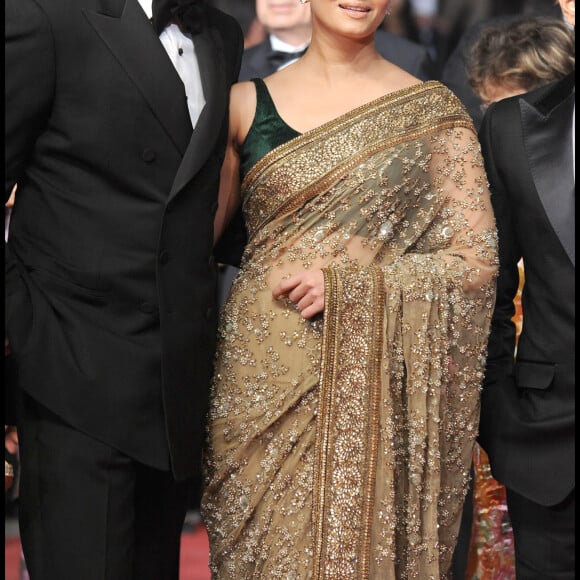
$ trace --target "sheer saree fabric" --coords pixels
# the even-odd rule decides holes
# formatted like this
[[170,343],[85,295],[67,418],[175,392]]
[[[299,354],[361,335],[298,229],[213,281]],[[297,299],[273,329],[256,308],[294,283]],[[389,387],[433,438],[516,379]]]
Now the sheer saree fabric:
[[[242,183],[243,208],[249,235],[241,269],[223,311],[210,414],[203,515],[209,532],[213,579],[348,579],[443,578],[448,571],[457,534],[478,420],[479,395],[495,289],[497,239],[478,142],[469,117],[455,97],[439,83],[432,81],[384,96],[270,151],[249,170]],[[304,320],[289,300],[273,300],[271,291],[284,276],[319,267],[325,274],[325,312],[313,321]]]

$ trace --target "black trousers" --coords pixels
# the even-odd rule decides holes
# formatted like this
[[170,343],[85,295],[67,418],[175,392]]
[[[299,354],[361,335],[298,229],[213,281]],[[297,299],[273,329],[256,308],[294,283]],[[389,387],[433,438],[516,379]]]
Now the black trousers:
[[474,506],[473,501],[475,478],[474,466],[472,461],[470,472],[470,481],[463,508],[460,527],[456,546],[453,555],[451,570],[451,578],[454,580],[466,580],[466,575],[472,534],[472,530],[474,515]]
[[176,483],[169,472],[163,472],[136,462],[118,451],[72,428],[46,409],[25,395],[19,425],[21,468],[19,511],[20,534],[25,558],[31,580],[179,580],[180,541],[190,488],[189,482]]
[[507,504],[514,535],[514,540],[517,580],[573,580],[575,576],[575,560],[574,556],[575,540],[575,490],[564,501],[555,506],[542,506],[512,491],[507,488]]

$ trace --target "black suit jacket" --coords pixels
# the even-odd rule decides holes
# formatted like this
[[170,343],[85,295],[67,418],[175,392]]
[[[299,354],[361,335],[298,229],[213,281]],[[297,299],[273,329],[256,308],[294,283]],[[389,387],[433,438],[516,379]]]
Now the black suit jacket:
[[[575,192],[572,152],[572,117],[574,102],[574,74],[563,80],[522,96],[510,98],[492,105],[484,117],[480,135],[498,228],[500,265],[496,305],[492,323],[487,369],[484,384],[479,442],[489,454],[493,475],[506,486],[542,505],[554,505],[566,497],[574,487],[575,313],[575,275],[574,219]],[[515,328],[510,319],[514,313],[513,299],[518,287],[518,260],[524,260],[525,280],[522,299],[523,327],[514,360]]]
[[6,262],[6,327],[17,364],[20,387],[71,425],[156,468],[171,468],[180,480],[198,473],[216,329],[216,268],[212,257],[213,219],[216,210],[219,173],[225,149],[229,89],[239,72],[243,40],[237,21],[209,7],[207,27],[194,38],[206,103],[193,133],[183,84],[137,0],[6,0],[6,197],[18,181],[17,199],[12,216]]
[[[426,48],[403,37],[382,30],[378,30],[375,37],[375,44],[377,49],[382,56],[421,80],[430,80],[436,78],[435,65]],[[240,76],[240,81],[245,81],[255,78],[263,78],[276,72],[276,67],[267,59],[271,51],[270,39],[249,48],[244,51]]]

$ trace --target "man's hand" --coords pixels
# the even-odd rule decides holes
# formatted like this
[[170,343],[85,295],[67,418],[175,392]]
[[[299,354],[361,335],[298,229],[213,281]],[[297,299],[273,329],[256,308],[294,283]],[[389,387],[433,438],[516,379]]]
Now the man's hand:
[[276,299],[286,296],[288,300],[294,303],[301,314],[304,318],[309,319],[324,311],[324,274],[319,268],[315,270],[306,270],[281,281],[277,287],[273,290],[273,297]]

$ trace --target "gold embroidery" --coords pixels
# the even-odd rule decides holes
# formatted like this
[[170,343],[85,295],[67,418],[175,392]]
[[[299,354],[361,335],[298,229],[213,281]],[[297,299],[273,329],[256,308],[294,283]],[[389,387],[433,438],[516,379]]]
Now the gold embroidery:
[[[252,235],[221,318],[209,424],[205,490],[202,507],[211,542],[211,568],[214,579],[317,578],[351,580],[382,578],[412,579],[444,578],[448,571],[468,479],[471,452],[478,425],[479,392],[495,290],[497,239],[479,146],[469,118],[454,96],[439,83],[431,82],[382,98],[268,153],[251,171],[243,182],[244,210]],[[325,316],[307,322],[288,300],[272,300],[272,289],[280,280],[305,268],[321,268],[325,274]]]

